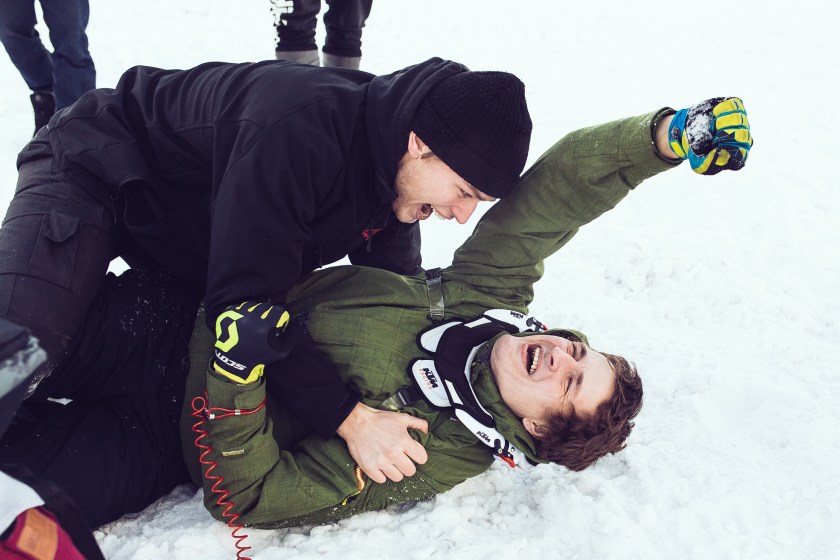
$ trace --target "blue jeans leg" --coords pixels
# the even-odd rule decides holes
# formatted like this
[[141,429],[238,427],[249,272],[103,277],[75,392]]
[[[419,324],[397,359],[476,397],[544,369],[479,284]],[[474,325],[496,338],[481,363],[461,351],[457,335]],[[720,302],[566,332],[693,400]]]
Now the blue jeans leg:
[[95,67],[88,48],[88,39],[85,31],[89,18],[89,0],[40,0],[54,49],[52,56],[53,70],[53,88],[57,110],[72,104],[85,92],[95,87]]
[[41,41],[38,33],[35,29],[36,19],[34,4],[34,0],[3,0],[0,12],[0,38],[11,60],[18,70],[29,88],[33,91],[53,91],[53,64],[49,53]]

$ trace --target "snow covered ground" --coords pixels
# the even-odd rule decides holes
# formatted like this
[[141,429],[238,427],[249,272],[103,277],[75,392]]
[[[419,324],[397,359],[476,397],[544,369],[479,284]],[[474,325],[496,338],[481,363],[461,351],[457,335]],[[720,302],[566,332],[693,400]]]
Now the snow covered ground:
[[[756,143],[746,170],[710,178],[693,175],[686,165],[643,184],[616,210],[588,227],[549,264],[532,311],[552,326],[571,326],[588,332],[595,347],[633,358],[645,380],[646,402],[627,450],[580,474],[545,465],[525,474],[498,467],[431,501],[384,512],[362,515],[331,526],[249,532],[256,559],[483,558],[517,556],[578,559],[759,559],[840,558],[840,263],[840,191],[836,181],[837,79],[830,62],[840,50],[832,2],[767,3],[751,0],[732,3],[617,2],[378,0],[365,31],[363,69],[382,74],[435,55],[460,61],[475,69],[504,69],[523,78],[535,127],[530,162],[565,133],[576,128],[671,105],[678,108],[715,95],[740,95],[749,111]],[[186,68],[208,60],[247,61],[274,57],[268,0],[195,2],[92,0],[89,34],[100,87],[113,86],[122,70],[136,64]],[[96,533],[107,558],[229,559],[234,554],[227,528],[208,517],[194,489],[182,487],[141,513],[104,527]],[[4,204],[14,192],[16,155],[31,133],[32,120],[26,87],[7,58],[0,55],[0,195]],[[434,220],[424,223],[424,258],[427,266],[445,265],[478,216],[466,228]]]

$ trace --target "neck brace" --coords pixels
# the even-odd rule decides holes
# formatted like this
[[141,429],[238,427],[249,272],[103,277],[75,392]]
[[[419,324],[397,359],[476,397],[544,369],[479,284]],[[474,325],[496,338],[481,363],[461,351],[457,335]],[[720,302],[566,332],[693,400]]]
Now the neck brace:
[[497,431],[495,419],[479,402],[472,387],[471,366],[482,344],[500,333],[542,332],[548,329],[535,319],[514,311],[495,309],[486,312],[481,316],[468,321],[451,321],[422,331],[418,336],[418,346],[434,355],[434,359],[416,359],[408,367],[425,400],[432,406],[442,409],[453,409],[457,419],[481,441],[492,448],[495,456],[512,467],[527,467],[532,465],[524,454]]

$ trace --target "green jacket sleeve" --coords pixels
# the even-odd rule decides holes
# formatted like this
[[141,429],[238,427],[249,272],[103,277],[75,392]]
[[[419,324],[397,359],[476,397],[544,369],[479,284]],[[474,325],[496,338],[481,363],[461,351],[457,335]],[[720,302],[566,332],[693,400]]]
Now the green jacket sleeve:
[[[447,490],[459,483],[486,470],[492,461],[483,445],[449,432],[446,426],[430,427],[430,435],[414,434],[427,449],[429,461],[418,468],[418,474],[397,483],[375,484],[368,481],[357,468],[343,441],[336,437],[326,439],[311,434],[289,450],[280,448],[267,407],[260,407],[266,397],[264,380],[243,386],[226,382],[207,372],[207,390],[210,411],[216,416],[204,422],[208,435],[204,440],[212,449],[206,456],[206,460],[218,463],[210,474],[224,476],[219,488],[230,492],[227,498],[233,505],[231,510],[239,515],[238,522],[263,527],[323,523],[364,511],[379,510],[394,504],[428,497]],[[225,522],[224,507],[218,504],[219,494],[212,490],[214,481],[204,476],[203,483],[205,506],[215,518]],[[222,417],[220,409],[248,411],[260,408],[256,412]]]
[[654,113],[616,121],[570,133],[555,144],[526,172],[514,193],[496,204],[485,214],[470,237],[456,252],[452,264],[446,271],[447,280],[464,281],[473,289],[493,295],[498,301],[512,308],[526,308],[533,300],[533,285],[543,275],[543,261],[563,246],[583,226],[617,205],[629,192],[644,180],[676,165],[679,161],[669,162],[657,155],[652,142],[652,123],[669,109],[663,109]]

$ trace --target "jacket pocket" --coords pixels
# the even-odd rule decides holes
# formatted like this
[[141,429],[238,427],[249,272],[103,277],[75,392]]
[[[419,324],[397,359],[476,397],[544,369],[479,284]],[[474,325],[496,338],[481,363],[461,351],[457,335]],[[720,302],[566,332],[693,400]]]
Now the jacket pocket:
[[152,266],[165,268],[185,280],[202,284],[206,282],[207,261],[205,245],[209,244],[209,232],[201,232],[194,219],[186,211],[177,209],[168,210],[150,198],[144,197],[131,198],[126,196],[126,203],[122,211],[122,220],[131,245],[132,253],[126,261],[132,266]]
[[[131,267],[140,266],[145,267],[153,263],[159,265],[168,261],[165,255],[172,251],[177,240],[172,237],[170,229],[170,214],[163,202],[158,199],[152,189],[141,182],[135,181],[122,188],[122,194],[124,201],[121,212],[123,225],[131,242],[131,249],[124,257]],[[140,255],[133,254],[136,250],[140,250]],[[135,260],[135,256],[139,256],[140,260]]]
[[123,214],[123,218],[127,228],[131,233],[140,235],[151,234],[164,228],[168,219],[169,212],[164,203],[159,199],[154,191],[144,183],[139,181],[132,181],[121,188],[125,202]]

